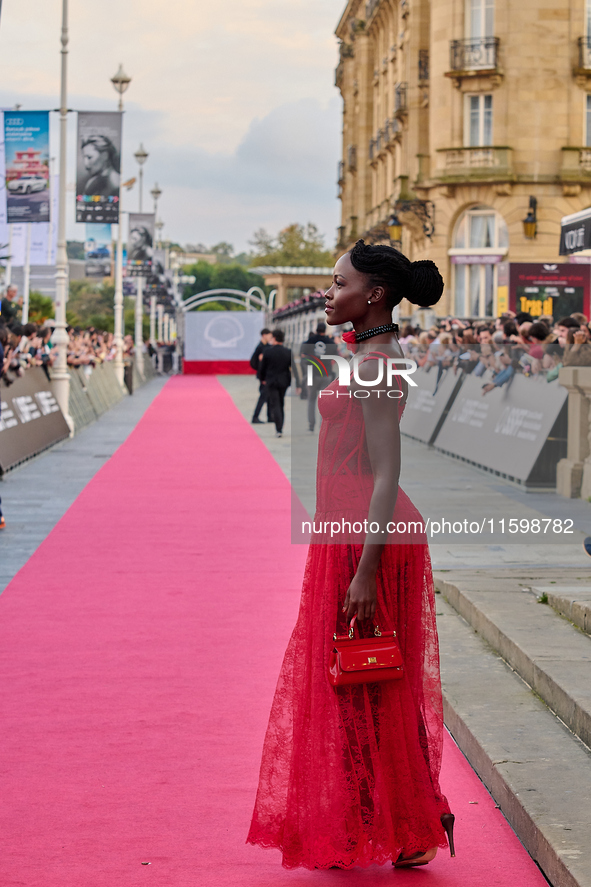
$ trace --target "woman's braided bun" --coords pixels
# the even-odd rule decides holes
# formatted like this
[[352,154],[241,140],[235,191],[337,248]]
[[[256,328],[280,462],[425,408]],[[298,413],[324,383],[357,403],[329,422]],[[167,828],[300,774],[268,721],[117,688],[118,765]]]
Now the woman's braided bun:
[[431,260],[423,260],[411,263],[401,252],[389,246],[367,244],[360,239],[349,253],[352,265],[357,270],[367,275],[374,286],[381,285],[386,289],[389,306],[393,308],[404,298],[421,307],[430,307],[438,302],[443,292],[444,282],[436,265]]
[[443,292],[444,286],[444,281],[437,267],[433,261],[429,260],[421,260],[411,263],[412,291],[412,295],[407,297],[411,302],[425,308],[430,307],[438,302]]

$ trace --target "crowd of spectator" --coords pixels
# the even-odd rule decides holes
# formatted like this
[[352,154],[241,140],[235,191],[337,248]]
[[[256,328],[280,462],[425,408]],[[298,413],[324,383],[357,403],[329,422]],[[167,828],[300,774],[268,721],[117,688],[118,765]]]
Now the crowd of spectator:
[[[52,337],[54,328],[51,319],[41,324],[31,322],[23,324],[19,321],[20,305],[16,297],[16,287],[8,287],[0,306],[0,377],[9,384],[22,374],[27,369],[35,366],[42,367],[48,376],[55,359],[54,343]],[[91,327],[85,329],[70,326],[66,328],[69,338],[67,356],[68,367],[81,367],[87,375],[99,364],[114,360],[116,352],[113,333]],[[124,340],[124,362],[129,363],[134,353],[134,343],[131,335],[125,335]]]
[[493,322],[471,322],[455,318],[444,318],[435,326],[424,332],[407,323],[400,332],[400,342],[405,354],[427,370],[435,370],[440,379],[445,369],[452,368],[454,372],[463,372],[483,377],[483,395],[509,382],[516,373],[532,376],[543,374],[548,382],[556,379],[561,366],[591,366],[591,331],[585,314],[576,313],[555,322],[551,316],[544,316],[534,319],[530,314],[506,312]]

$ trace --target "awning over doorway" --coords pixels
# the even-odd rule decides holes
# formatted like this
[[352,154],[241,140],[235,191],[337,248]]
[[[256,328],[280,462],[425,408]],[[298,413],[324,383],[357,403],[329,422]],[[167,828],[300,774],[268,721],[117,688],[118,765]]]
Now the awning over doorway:
[[591,207],[576,213],[565,216],[561,219],[560,255],[566,255],[584,250],[591,249]]

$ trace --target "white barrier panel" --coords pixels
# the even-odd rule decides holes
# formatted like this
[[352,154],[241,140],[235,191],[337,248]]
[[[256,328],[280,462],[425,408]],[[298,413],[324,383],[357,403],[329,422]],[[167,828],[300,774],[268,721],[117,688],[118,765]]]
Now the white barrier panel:
[[265,325],[265,316],[264,312],[246,311],[192,311],[185,314],[185,332],[184,355],[186,361],[248,361],[260,339],[260,331]]
[[530,377],[516,374],[510,384],[497,388],[483,395],[482,388],[487,379],[467,376],[435,440],[436,448],[529,485],[555,485],[557,463],[566,453],[566,435],[550,435],[567,401],[567,390],[556,381],[548,383],[544,376]]
[[463,372],[454,373],[453,369],[445,369],[438,383],[438,367],[434,366],[428,371],[421,367],[411,376],[417,384],[416,388],[409,388],[408,397],[400,427],[402,433],[426,443],[431,442],[434,434],[452,398],[463,381]]

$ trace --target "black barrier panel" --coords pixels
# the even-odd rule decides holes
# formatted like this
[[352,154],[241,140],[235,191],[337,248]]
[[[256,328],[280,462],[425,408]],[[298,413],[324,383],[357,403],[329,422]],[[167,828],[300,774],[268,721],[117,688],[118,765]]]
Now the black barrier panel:
[[556,381],[548,383],[544,377],[527,377],[516,374],[511,383],[483,394],[483,378],[467,377],[436,438],[435,448],[525,484],[554,486],[557,461],[566,454],[566,441],[560,446],[550,446],[548,464],[541,465],[539,459],[566,402],[567,390]]
[[69,436],[69,429],[55,398],[51,384],[41,368],[32,368],[25,371],[24,375],[8,386],[4,381],[0,382],[0,469],[4,471]]
[[454,373],[453,369],[445,369],[439,377],[439,367],[435,366],[428,371],[420,367],[411,377],[418,387],[409,387],[408,397],[400,427],[402,433],[426,443],[432,442],[441,420],[453,401],[462,383],[464,376],[462,372]]

